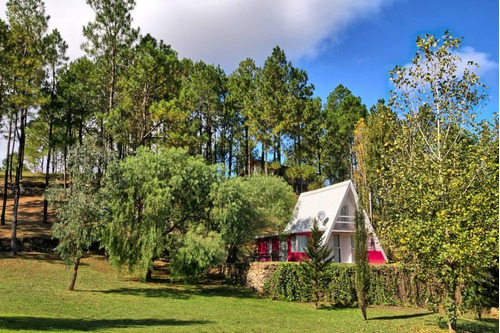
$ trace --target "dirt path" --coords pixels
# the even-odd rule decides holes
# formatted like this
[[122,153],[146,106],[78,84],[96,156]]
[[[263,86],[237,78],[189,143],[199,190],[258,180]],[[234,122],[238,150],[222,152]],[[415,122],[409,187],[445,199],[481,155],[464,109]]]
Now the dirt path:
[[[20,199],[17,234],[17,238],[32,237],[52,238],[52,234],[50,229],[55,218],[53,212],[49,212],[49,223],[45,224],[43,222],[43,195],[31,195],[29,196],[22,196]],[[10,238],[11,234],[11,228],[13,204],[13,199],[10,195],[7,202],[6,217],[6,225],[0,227],[0,238]]]
[[[18,220],[17,237],[20,238],[30,237],[51,238],[52,236],[51,230],[52,222],[55,221],[55,216],[52,210],[49,209],[49,223],[43,224],[43,208],[44,178],[43,174],[33,174],[27,173],[23,178],[21,185],[23,189],[20,199],[18,214]],[[11,238],[11,233],[13,202],[13,194],[8,192],[8,198],[6,210],[6,225],[0,227],[0,238]],[[52,181],[57,181],[57,175],[51,175]],[[0,195],[0,208],[2,203],[3,195]],[[3,181],[0,181],[0,185],[3,190]],[[11,186],[10,182],[9,187]],[[1,215],[1,207],[0,212]]]

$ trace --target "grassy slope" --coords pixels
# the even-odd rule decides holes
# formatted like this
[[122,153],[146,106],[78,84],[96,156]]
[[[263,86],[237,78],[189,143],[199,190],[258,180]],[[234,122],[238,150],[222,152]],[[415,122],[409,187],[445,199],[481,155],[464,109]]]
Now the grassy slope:
[[[258,298],[251,292],[225,286],[184,286],[161,283],[143,284],[121,276],[107,266],[107,262],[99,256],[83,260],[75,292],[66,292],[71,273],[60,261],[47,254],[24,254],[14,259],[5,254],[0,254],[0,332],[22,331],[27,332],[53,331],[62,332],[96,331],[103,332],[247,332],[333,332],[446,332],[438,326],[439,315],[420,309],[410,309],[382,307],[369,308],[368,313],[371,320],[364,322],[358,309],[314,310],[311,304],[288,303]],[[468,320],[460,320],[461,328],[474,332],[498,332],[498,323],[495,319],[482,322]]]

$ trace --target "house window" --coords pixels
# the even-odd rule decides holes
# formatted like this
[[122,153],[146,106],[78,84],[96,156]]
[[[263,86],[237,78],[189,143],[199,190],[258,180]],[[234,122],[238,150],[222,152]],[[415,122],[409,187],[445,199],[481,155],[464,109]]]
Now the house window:
[[333,251],[334,257],[333,262],[338,263],[342,262],[341,261],[340,241],[340,235],[338,234],[333,234]]
[[305,252],[306,247],[308,239],[308,237],[307,236],[299,235],[292,235],[291,242],[292,248],[292,252]]

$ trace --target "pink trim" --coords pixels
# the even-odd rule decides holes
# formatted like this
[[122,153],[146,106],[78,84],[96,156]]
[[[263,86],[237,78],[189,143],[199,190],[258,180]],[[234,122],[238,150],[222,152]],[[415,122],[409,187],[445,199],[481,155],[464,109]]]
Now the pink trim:
[[272,239],[272,250],[275,251],[275,250],[279,251],[280,247],[280,242],[278,238],[276,237]]
[[385,264],[385,260],[383,255],[381,251],[367,251],[368,259],[368,263],[373,264]]
[[300,261],[304,261],[309,259],[305,252],[291,252],[291,255],[289,261],[299,262]]

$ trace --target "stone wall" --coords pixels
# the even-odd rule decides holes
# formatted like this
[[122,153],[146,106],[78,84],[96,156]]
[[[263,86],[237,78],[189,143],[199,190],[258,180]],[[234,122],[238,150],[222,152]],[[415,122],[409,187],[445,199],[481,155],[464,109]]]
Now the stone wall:
[[250,263],[244,263],[228,264],[222,268],[224,275],[235,283],[239,284],[252,289],[260,293],[263,291],[264,282],[270,277],[280,264],[276,262],[254,262]]

